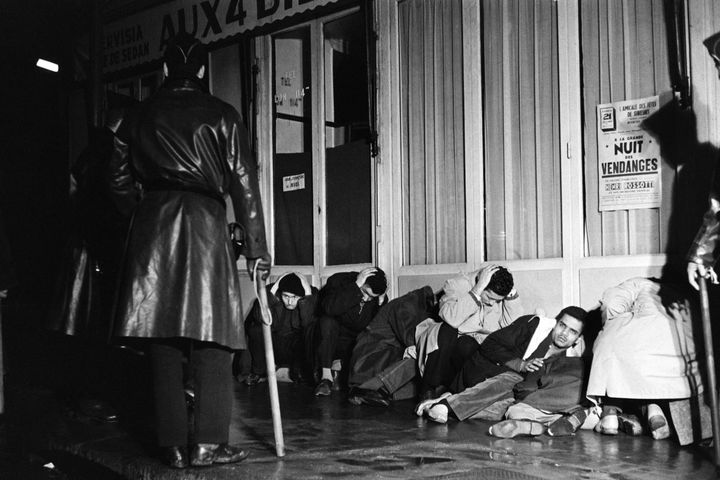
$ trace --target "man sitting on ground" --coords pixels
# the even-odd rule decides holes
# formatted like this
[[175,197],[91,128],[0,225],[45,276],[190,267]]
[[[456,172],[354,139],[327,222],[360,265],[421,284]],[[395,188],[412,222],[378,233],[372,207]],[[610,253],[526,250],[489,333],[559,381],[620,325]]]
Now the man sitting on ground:
[[520,315],[521,309],[512,275],[506,268],[492,264],[486,264],[477,271],[470,274],[464,274],[448,280],[443,287],[444,295],[440,298],[439,314],[441,322],[429,319],[419,325],[416,330],[418,362],[418,368],[422,376],[421,398],[433,398],[446,391],[450,383],[468,358],[476,352],[480,343],[491,333],[512,323]]
[[[310,285],[304,276],[298,273],[285,273],[274,283],[267,286],[268,305],[272,319],[271,327],[273,348],[277,365],[281,367],[288,366],[290,370],[290,377],[298,380],[307,369],[305,341],[306,331],[314,321],[318,290]],[[263,319],[259,303],[256,299],[245,323],[245,327],[248,337],[248,347],[251,357],[251,372],[244,382],[249,386],[267,381],[264,340],[262,331]]]
[[[555,398],[554,406],[576,396],[574,389],[582,389],[582,383],[566,383],[558,378],[553,379],[553,371],[562,372],[569,370],[574,372],[574,379],[578,376],[575,371],[583,362],[559,361],[553,357],[580,357],[584,350],[584,342],[581,336],[586,316],[586,311],[574,305],[563,309],[554,319],[537,315],[521,317],[512,324],[489,335],[478,350],[465,364],[451,386],[455,394],[447,393],[436,399],[421,402],[415,411],[419,416],[426,415],[430,420],[444,424],[451,414],[461,421],[470,418],[480,418],[496,420],[501,418],[508,406],[515,402],[512,389],[532,373],[540,377],[533,377],[535,382],[542,378],[542,386],[535,395],[527,395],[515,409],[533,407],[540,411],[547,410],[549,395]],[[514,433],[501,424],[492,430],[493,435],[509,436]],[[566,413],[575,413],[574,405],[568,407]],[[560,429],[558,424],[558,433],[567,434],[567,428]],[[536,428],[526,433],[535,433],[540,430]]]
[[315,390],[315,396],[329,396],[333,389],[339,389],[338,381],[333,373],[339,371],[343,364],[347,365],[358,335],[365,329],[374,317],[385,298],[387,287],[387,280],[384,272],[380,268],[370,267],[359,272],[343,272],[332,275],[320,292],[319,297],[318,319],[313,326],[310,333],[312,344],[314,348],[314,367],[321,368],[321,378]]
[[425,286],[394,299],[381,309],[365,330],[359,335],[351,357],[348,382],[350,389],[348,400],[353,404],[358,405],[365,404],[379,406],[388,406],[391,399],[415,398],[416,363],[414,357],[408,356],[408,352],[415,349],[415,327],[429,317],[437,318],[437,304],[436,295],[430,286]]

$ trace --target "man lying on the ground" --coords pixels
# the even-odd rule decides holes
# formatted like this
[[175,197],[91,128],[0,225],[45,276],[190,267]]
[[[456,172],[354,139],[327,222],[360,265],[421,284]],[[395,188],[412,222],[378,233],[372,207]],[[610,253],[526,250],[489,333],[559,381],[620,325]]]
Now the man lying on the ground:
[[521,309],[512,275],[506,268],[492,264],[486,264],[479,271],[449,279],[443,287],[444,294],[440,300],[440,322],[430,319],[420,324],[416,330],[416,340],[418,359],[418,368],[422,377],[421,398],[432,398],[445,391],[465,361],[477,351],[479,344],[491,333],[512,323],[520,315]]
[[[272,318],[271,328],[273,348],[277,367],[289,367],[291,379],[298,380],[308,371],[305,342],[306,331],[314,322],[318,290],[310,285],[304,275],[292,272],[284,274],[274,283],[267,286],[268,307]],[[259,303],[256,299],[246,319],[245,328],[248,338],[248,347],[251,357],[251,372],[244,382],[250,387],[267,380],[264,340],[262,330],[263,320]]]
[[[571,306],[563,309],[554,319],[537,315],[521,317],[512,324],[489,335],[480,346],[479,350],[465,364],[451,386],[453,393],[446,393],[437,398],[421,402],[415,411],[418,416],[426,415],[431,421],[446,423],[450,414],[461,421],[470,418],[501,419],[508,406],[514,404],[513,387],[535,372],[552,373],[553,369],[545,366],[555,364],[553,357],[580,357],[584,350],[584,341],[581,335],[587,313],[579,307]],[[548,390],[536,395],[575,398],[575,393],[569,394],[563,391],[564,386],[559,382],[560,389],[552,393]],[[523,403],[530,401],[529,407],[537,404],[541,409],[547,405],[531,398],[523,398]],[[551,375],[543,380],[548,388],[554,383]],[[564,367],[571,365],[562,362]]]
[[430,317],[437,317],[437,306],[436,295],[429,285],[406,294],[391,301],[381,309],[365,330],[359,335],[350,361],[348,382],[350,389],[348,400],[355,405],[366,404],[380,406],[388,406],[391,399],[411,398],[415,396],[415,382],[417,370],[414,357],[404,357],[407,351],[415,346],[415,329],[417,324]]

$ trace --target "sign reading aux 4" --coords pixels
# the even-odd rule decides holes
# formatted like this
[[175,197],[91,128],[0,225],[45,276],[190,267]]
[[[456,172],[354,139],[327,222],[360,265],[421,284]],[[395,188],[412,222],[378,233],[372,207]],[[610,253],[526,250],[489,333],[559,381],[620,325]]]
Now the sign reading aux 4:
[[185,31],[194,35],[205,43],[210,43],[226,37],[249,31],[253,29],[308,10],[337,1],[338,0],[180,0],[173,2],[165,3],[153,8],[125,18],[105,26],[103,61],[103,71],[108,72],[118,70],[160,58],[169,39],[179,31]]

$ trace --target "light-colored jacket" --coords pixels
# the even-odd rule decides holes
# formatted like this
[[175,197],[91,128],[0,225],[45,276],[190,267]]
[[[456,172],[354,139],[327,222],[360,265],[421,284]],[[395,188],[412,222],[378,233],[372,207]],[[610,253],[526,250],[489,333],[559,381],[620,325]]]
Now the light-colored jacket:
[[[458,330],[459,335],[470,335],[480,344],[489,334],[512,323],[522,312],[522,307],[517,295],[506,299],[489,307],[477,302],[470,292],[480,271],[485,267],[470,273],[464,273],[446,281],[443,289],[445,294],[441,297],[439,314],[442,320],[449,325]],[[416,344],[418,351],[418,365],[422,375],[424,368],[427,355],[438,349],[438,334],[442,323],[428,318],[416,327]]]

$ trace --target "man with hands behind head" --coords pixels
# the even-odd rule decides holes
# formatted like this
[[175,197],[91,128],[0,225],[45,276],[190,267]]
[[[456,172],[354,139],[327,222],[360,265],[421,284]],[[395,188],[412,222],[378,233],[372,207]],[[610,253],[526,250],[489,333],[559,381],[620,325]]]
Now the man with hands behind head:
[[320,380],[315,391],[315,396],[329,396],[333,390],[339,389],[337,374],[333,375],[333,370],[338,373],[344,363],[346,369],[357,337],[368,325],[386,299],[387,281],[385,274],[380,268],[370,267],[358,272],[343,272],[332,275],[320,291],[319,298],[318,319],[313,326],[310,333],[313,347],[314,367],[320,369]]

